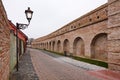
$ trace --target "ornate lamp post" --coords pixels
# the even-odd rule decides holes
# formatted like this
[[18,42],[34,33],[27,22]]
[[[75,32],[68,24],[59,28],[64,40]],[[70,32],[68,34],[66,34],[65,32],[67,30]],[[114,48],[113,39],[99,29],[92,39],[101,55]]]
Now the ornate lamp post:
[[32,9],[31,11],[29,6],[27,10],[25,10],[26,17],[28,21],[28,24],[16,23],[16,55],[17,61],[16,68],[18,72],[18,67],[19,67],[18,63],[19,59],[18,61],[19,57],[19,53],[18,48],[19,48],[18,43],[18,32],[20,29],[24,29],[28,27],[32,18],[33,13]]

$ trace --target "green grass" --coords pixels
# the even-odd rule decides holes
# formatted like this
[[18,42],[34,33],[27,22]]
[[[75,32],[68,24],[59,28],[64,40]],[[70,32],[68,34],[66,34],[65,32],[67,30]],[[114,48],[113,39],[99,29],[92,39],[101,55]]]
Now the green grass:
[[55,52],[53,51],[43,49],[46,51],[56,54],[63,56],[65,55],[62,53]]
[[94,60],[86,58],[79,57],[75,56],[71,57],[76,60],[77,60],[85,62],[96,65],[101,66],[107,68],[108,68],[108,63],[102,61]]
[[[95,60],[81,57],[73,56],[69,56],[76,60],[81,61],[92,64],[99,66],[101,66],[107,68],[108,68],[108,63],[106,62]],[[52,51],[47,50],[43,49],[46,51],[56,54],[63,56],[65,55],[62,53],[60,53]]]

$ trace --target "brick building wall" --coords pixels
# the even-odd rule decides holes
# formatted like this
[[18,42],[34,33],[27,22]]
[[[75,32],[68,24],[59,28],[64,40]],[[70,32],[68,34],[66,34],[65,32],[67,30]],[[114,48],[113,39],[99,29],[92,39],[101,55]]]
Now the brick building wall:
[[88,57],[92,59],[95,59],[104,61],[109,63],[109,69],[115,70],[119,70],[120,72],[120,0],[108,0],[108,3],[105,4],[90,12],[75,20],[66,25],[52,33],[43,37],[36,39],[32,42],[32,47],[35,48],[45,49],[53,51],[63,53],[65,50],[67,53],[71,53],[76,56],[84,57]]
[[10,45],[9,47],[10,42],[8,41],[10,41],[10,37],[9,26],[7,16],[4,8],[1,0],[0,1],[0,80],[8,80],[9,78],[9,53]]

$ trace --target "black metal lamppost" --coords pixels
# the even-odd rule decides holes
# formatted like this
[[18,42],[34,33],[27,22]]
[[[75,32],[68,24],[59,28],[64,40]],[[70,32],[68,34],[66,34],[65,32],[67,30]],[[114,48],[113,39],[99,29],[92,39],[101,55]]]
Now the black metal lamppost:
[[16,68],[18,72],[18,67],[19,67],[18,63],[19,59],[19,54],[18,47],[19,49],[18,42],[18,32],[20,29],[24,29],[23,30],[28,27],[32,18],[33,13],[32,9],[31,11],[29,6],[27,10],[25,10],[26,17],[28,21],[28,24],[16,23],[16,55],[17,61]]

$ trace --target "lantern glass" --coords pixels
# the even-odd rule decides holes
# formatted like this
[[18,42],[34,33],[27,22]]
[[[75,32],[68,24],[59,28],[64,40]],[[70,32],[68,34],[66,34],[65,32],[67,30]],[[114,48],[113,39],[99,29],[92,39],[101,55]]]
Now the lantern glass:
[[31,8],[29,6],[27,11],[26,9],[25,11],[26,17],[29,23],[30,23],[31,18],[32,20],[33,11],[29,9]]

